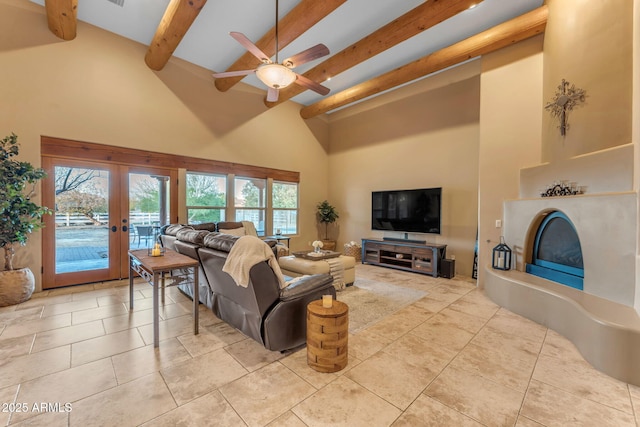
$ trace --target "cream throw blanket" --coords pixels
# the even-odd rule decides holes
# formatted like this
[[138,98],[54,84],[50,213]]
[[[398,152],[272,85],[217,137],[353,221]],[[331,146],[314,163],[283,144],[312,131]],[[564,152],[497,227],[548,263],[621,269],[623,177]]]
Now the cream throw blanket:
[[242,221],[243,227],[245,231],[245,235],[256,236],[257,238],[257,231],[253,222],[249,221]]
[[339,291],[343,290],[346,286],[344,280],[344,267],[342,261],[338,258],[332,258],[324,260],[329,264],[330,268],[330,273],[333,278],[333,285],[336,290]]
[[226,260],[222,270],[230,275],[234,280],[238,286],[248,287],[250,269],[255,265],[266,260],[278,278],[280,289],[285,288],[287,285],[276,258],[271,249],[266,243],[257,237],[247,235],[239,238],[232,247]]

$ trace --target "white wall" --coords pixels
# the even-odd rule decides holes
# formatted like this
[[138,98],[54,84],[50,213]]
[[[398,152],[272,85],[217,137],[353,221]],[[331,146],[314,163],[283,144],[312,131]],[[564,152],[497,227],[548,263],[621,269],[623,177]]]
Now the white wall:
[[[633,13],[633,38],[634,42],[632,48],[633,61],[632,84],[633,91],[632,112],[632,143],[635,149],[634,154],[634,190],[637,192],[640,187],[640,149],[637,148],[640,144],[640,0],[634,0]],[[636,237],[636,246],[638,249],[636,256],[636,283],[640,285],[640,230]],[[640,291],[635,294],[635,303],[636,311],[640,312]],[[638,205],[637,209],[640,213],[640,198],[638,198]]]
[[544,76],[543,97],[545,104],[551,101],[563,78],[586,92],[586,101],[569,112],[568,120],[569,126],[566,136],[562,137],[558,129],[558,122],[545,110],[542,125],[542,161],[552,162],[625,144],[631,143],[632,70],[633,0],[547,0],[549,8],[549,18],[544,37]]
[[[503,213],[503,200],[518,197],[519,192],[519,172],[521,168],[540,164],[541,119],[542,111],[542,48],[543,36],[538,36],[483,57],[481,83],[479,173],[479,272],[478,283],[482,288],[484,272],[484,265],[491,261],[491,251],[499,242],[503,232],[501,228],[496,228],[495,220],[505,220]],[[513,243],[506,241],[511,247]]]
[[330,115],[330,152],[329,191],[331,199],[341,213],[339,244],[368,237],[403,237],[402,233],[371,231],[371,191],[433,187],[443,187],[442,235],[409,233],[409,238],[426,240],[430,243],[448,244],[447,257],[455,255],[457,274],[471,276],[477,224],[478,136],[479,90],[479,61],[475,61],[378,97],[371,101]]

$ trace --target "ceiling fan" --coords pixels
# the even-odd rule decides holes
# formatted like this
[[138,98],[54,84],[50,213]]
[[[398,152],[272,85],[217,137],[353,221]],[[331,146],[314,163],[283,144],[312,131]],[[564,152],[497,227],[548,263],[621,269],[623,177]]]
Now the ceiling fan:
[[267,102],[277,102],[279,90],[294,83],[323,95],[329,94],[330,89],[293,71],[293,68],[330,54],[329,49],[323,44],[319,44],[287,58],[280,63],[278,61],[278,0],[276,0],[275,48],[275,61],[271,60],[268,56],[243,34],[239,32],[230,32],[231,36],[247,50],[262,62],[256,69],[214,73],[212,77],[219,78],[242,76],[254,73],[268,87]]

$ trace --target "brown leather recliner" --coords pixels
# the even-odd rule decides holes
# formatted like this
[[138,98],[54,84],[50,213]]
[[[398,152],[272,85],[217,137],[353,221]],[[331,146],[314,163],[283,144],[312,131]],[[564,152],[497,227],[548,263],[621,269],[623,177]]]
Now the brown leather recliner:
[[230,275],[221,271],[231,248],[240,237],[222,234],[211,233],[204,237],[204,247],[198,249],[198,255],[212,293],[212,310],[220,318],[271,350],[281,351],[297,347],[306,342],[306,307],[312,301],[321,299],[323,294],[331,294],[335,299],[335,290],[332,284],[333,278],[328,274],[322,274],[305,277],[296,281],[285,288],[280,290],[279,279],[266,261],[260,263],[252,267],[249,274],[250,280],[246,288],[237,285]]
[[[280,351],[294,348],[304,344],[306,340],[306,307],[310,301],[321,299],[323,294],[331,294],[335,299],[335,290],[332,284],[333,278],[328,274],[320,274],[301,278],[283,289],[280,289],[278,277],[266,261],[259,263],[252,267],[249,273],[249,283],[247,287],[238,286],[230,275],[222,271],[224,265],[232,246],[240,237],[203,230],[194,230],[189,227],[181,227],[172,235],[162,235],[162,242],[166,246],[200,261],[200,301],[211,309],[218,317],[271,350]],[[181,290],[192,298],[191,286],[182,286]]]
[[[195,225],[172,224],[162,227],[161,232],[160,239],[162,246],[195,259],[199,260],[198,249],[203,246],[204,237],[210,233],[219,234],[210,230],[216,230],[219,224],[237,224],[242,227],[242,223],[238,222],[236,223],[207,223]],[[211,291],[207,280],[201,265],[199,267],[199,301],[212,309]],[[189,297],[193,299],[193,293],[191,285],[187,284],[182,284],[177,287]],[[277,241],[270,239],[264,240],[272,249],[275,254]],[[182,271],[178,274],[185,274]]]

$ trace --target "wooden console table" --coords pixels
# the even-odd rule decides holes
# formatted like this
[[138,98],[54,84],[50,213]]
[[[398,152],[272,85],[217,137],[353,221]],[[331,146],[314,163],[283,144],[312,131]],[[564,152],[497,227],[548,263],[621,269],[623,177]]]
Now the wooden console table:
[[[198,335],[199,307],[198,261],[169,249],[166,250],[163,256],[150,256],[147,249],[128,251],[129,257],[129,275],[130,309],[134,309],[133,286],[133,281],[135,273],[139,275],[153,287],[153,325],[154,347],[159,347],[159,302],[158,289],[162,290],[162,300],[164,304],[165,274],[175,273],[170,277],[173,282],[170,286],[175,286],[181,283],[191,282],[193,286],[193,306],[194,334]],[[176,275],[176,270],[180,270],[181,274]]]
[[391,240],[369,239],[362,239],[362,264],[366,263],[425,274],[431,275],[434,277],[438,277],[440,269],[440,263],[446,256],[446,249],[447,245],[414,243]]

